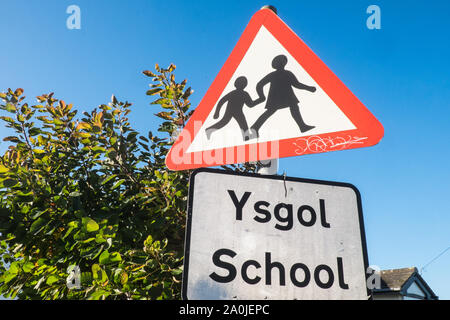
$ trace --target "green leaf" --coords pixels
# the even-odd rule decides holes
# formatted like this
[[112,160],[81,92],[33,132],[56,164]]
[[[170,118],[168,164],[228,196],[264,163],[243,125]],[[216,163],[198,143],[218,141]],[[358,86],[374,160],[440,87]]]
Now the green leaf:
[[149,77],[156,77],[156,75],[152,72],[148,70],[145,70],[144,72],[143,70],[143,74]]
[[74,229],[73,227],[69,227],[69,228],[66,232],[64,236],[63,235],[62,240],[65,240],[70,234],[73,230]]
[[28,262],[24,264],[22,268],[24,272],[29,273],[31,272],[34,267],[34,264],[30,262]]
[[122,261],[122,260],[121,256],[119,252],[114,252],[110,254],[110,259],[109,259],[111,263],[117,263]]
[[129,278],[127,273],[126,272],[122,272],[120,276],[120,282],[123,286],[124,285],[128,282],[128,278]]
[[92,267],[93,279],[104,283],[105,282],[108,280],[108,277],[106,273],[98,264],[94,264]]
[[72,221],[68,223],[68,226],[71,228],[78,228],[78,221]]
[[6,272],[3,277],[3,280],[5,283],[6,284],[13,280],[17,275],[18,274],[13,274],[9,272]]
[[94,232],[98,230],[99,228],[99,224],[98,226],[97,222],[92,219],[88,217],[83,217],[82,220],[82,225],[84,229],[88,232]]
[[100,255],[99,259],[99,263],[104,265],[108,264],[109,260],[109,253],[108,251],[105,251]]
[[13,119],[10,117],[4,116],[0,116],[0,120],[1,119],[11,124],[15,122],[14,119]]
[[17,262],[13,262],[13,264],[12,262],[8,271],[9,273],[14,274],[18,274],[20,270],[20,268]]
[[99,259],[99,263],[103,265],[107,265],[109,264],[121,262],[122,260],[121,256],[119,252],[116,252],[110,253],[106,250],[100,255]]
[[42,210],[37,209],[39,208],[35,208],[31,211],[34,212],[36,212],[30,216],[34,220],[40,217],[40,216],[48,211],[48,209]]
[[94,279],[98,279],[99,272],[101,272],[101,267],[97,264],[93,264],[91,268],[92,269],[93,277]]
[[30,232],[34,235],[35,235],[41,231],[45,226],[47,222],[48,221],[41,217],[38,218],[38,219],[33,222],[30,228]]
[[106,150],[105,148],[98,146],[96,146],[92,148],[92,151],[97,152],[105,152]]
[[51,285],[59,281],[59,278],[58,277],[54,275],[50,275],[47,279],[46,283],[47,285]]
[[163,88],[157,88],[155,89],[151,89],[146,92],[146,94],[150,96],[153,95],[154,95],[164,90]]
[[123,183],[125,182],[125,179],[121,179],[115,183],[111,188],[111,190],[113,190],[117,188]]
[[18,137],[14,136],[8,136],[4,138],[3,141],[9,141],[15,143],[17,143],[21,141]]
[[156,114],[155,115],[163,119],[168,120],[173,120],[173,117],[171,116],[171,112],[160,112]]
[[88,243],[95,240],[97,238],[93,237],[90,237],[92,238],[89,238],[85,240],[81,241],[81,243]]
[[118,175],[114,174],[112,175],[106,176],[105,180],[104,178],[103,181],[102,180],[101,185],[104,185],[105,184],[116,177]]
[[144,246],[146,247],[150,247],[153,241],[153,239],[151,235],[148,235],[148,236],[144,242]]
[[129,133],[127,137],[127,141],[131,141],[131,140],[135,139],[135,138],[138,134],[138,132],[134,131],[133,131]]
[[156,104],[164,105],[169,104],[170,104],[170,100],[166,98],[160,98],[150,103],[151,104],[155,105]]
[[88,298],[88,300],[103,300],[107,298],[111,293],[107,291],[103,290],[96,290],[98,291],[94,291]]
[[7,103],[5,107],[6,111],[11,112],[12,112],[12,113],[16,111],[16,107],[11,103]]
[[38,128],[31,128],[29,131],[29,135],[31,136],[35,136],[39,134],[40,132],[41,134],[41,130]]
[[183,270],[182,266],[181,268],[173,269],[172,268],[171,272],[173,275],[178,275],[182,274]]

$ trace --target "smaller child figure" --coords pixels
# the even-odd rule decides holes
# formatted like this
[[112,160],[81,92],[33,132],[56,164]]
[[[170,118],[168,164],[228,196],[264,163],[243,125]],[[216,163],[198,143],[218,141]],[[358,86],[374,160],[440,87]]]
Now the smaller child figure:
[[243,112],[243,108],[244,104],[251,108],[264,101],[264,98],[258,98],[257,100],[253,101],[248,92],[244,91],[244,89],[247,85],[247,78],[243,76],[236,78],[234,85],[236,89],[225,95],[219,102],[214,114],[214,119],[218,119],[220,114],[220,109],[225,102],[228,102],[223,118],[219,121],[205,130],[208,139],[210,139],[212,132],[222,128],[230,122],[233,117],[236,120],[242,132],[244,141],[250,140],[249,139],[248,125]]

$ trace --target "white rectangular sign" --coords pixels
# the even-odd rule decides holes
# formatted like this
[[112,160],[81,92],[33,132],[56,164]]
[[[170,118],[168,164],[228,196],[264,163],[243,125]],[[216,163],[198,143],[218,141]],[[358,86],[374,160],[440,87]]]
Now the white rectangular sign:
[[191,175],[185,250],[185,261],[183,279],[183,299],[367,299],[367,292],[365,271],[368,265],[360,195],[358,190],[351,184],[303,179],[279,176],[262,176],[254,174],[245,174],[213,169],[199,169]]

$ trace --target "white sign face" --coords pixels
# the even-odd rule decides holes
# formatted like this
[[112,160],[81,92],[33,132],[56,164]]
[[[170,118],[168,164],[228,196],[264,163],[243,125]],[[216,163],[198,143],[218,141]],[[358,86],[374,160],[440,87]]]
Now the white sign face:
[[[251,97],[258,97],[256,89],[257,83],[267,75],[274,71],[272,60],[278,56],[284,56],[286,60],[285,70],[289,71],[300,82],[316,88],[314,93],[293,87],[292,89],[296,97],[300,102],[300,106],[294,105],[300,111],[305,123],[314,124],[314,128],[302,133],[292,116],[289,108],[281,108],[267,119],[259,132],[258,142],[265,142],[342,131],[357,129],[335,103],[316,82],[264,26],[262,26],[244,57],[221,95],[221,100],[227,94],[236,90],[235,85],[236,80],[244,75],[248,83],[245,89]],[[254,140],[242,141],[241,129],[236,121],[231,121],[219,130],[223,133],[207,135],[206,130],[219,121],[213,118],[216,108],[209,115],[190,146],[187,152],[203,151],[254,143]],[[245,119],[248,125],[254,124],[267,110],[265,102],[250,108],[242,108]],[[270,95],[269,84],[263,88],[266,97]],[[222,110],[222,115],[228,111]]]
[[351,184],[301,179],[279,176],[261,176],[253,174],[240,174],[223,170],[201,169],[191,175],[185,250],[185,261],[183,277],[183,299],[203,299],[276,299],[280,300],[305,299],[368,299],[365,273],[368,263],[359,191]]

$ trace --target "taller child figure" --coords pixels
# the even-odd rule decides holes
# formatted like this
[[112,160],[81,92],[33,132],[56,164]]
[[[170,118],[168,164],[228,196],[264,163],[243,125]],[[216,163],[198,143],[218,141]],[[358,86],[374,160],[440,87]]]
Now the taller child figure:
[[284,108],[290,108],[291,115],[298,125],[301,132],[303,133],[316,127],[308,125],[303,121],[298,105],[299,101],[294,93],[292,87],[305,90],[312,92],[316,92],[316,88],[312,86],[308,86],[299,82],[293,73],[284,69],[287,63],[287,57],[284,55],[277,55],[272,61],[272,66],[275,70],[267,75],[259,81],[256,87],[256,90],[259,96],[259,100],[265,99],[263,90],[264,86],[270,83],[270,87],[264,113],[255,122],[251,127],[249,131],[255,134],[252,138],[259,137],[259,131],[262,125],[278,110]]

